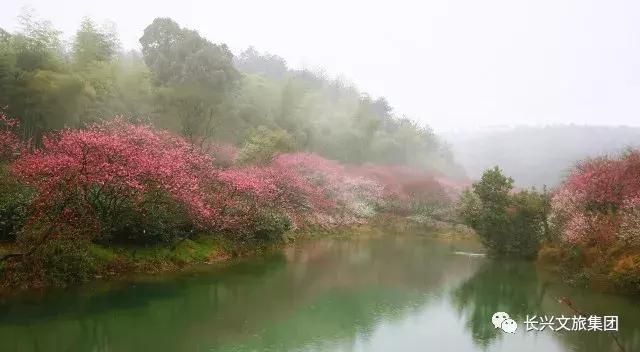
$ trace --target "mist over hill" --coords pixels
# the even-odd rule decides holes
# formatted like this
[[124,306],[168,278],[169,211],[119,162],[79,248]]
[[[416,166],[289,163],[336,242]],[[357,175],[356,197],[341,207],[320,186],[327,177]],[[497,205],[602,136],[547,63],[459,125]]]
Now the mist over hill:
[[509,175],[515,179],[518,186],[523,187],[548,185],[552,187],[558,185],[576,162],[584,158],[619,152],[629,147],[640,145],[640,128],[623,126],[552,125],[537,127],[522,126],[507,128],[498,128],[482,131],[449,133],[444,136],[451,144],[455,160],[464,167],[469,177],[475,179],[479,178],[485,169],[498,165]]

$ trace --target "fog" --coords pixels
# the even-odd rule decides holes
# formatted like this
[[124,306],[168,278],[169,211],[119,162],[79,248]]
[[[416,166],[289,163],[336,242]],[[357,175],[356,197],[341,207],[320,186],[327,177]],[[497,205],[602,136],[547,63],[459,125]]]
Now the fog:
[[[7,91],[21,94],[0,100],[12,114],[23,117],[24,138],[64,126],[79,126],[95,118],[122,114],[152,117],[157,126],[188,136],[214,120],[202,113],[187,114],[167,98],[181,91],[194,98],[203,87],[182,89],[168,95],[160,89],[177,83],[156,81],[160,67],[153,67],[140,42],[145,30],[159,17],[168,17],[185,30],[196,30],[205,42],[228,46],[240,76],[227,64],[227,80],[242,83],[231,95],[223,92],[231,88],[213,79],[209,95],[197,97],[216,110],[217,129],[210,137],[242,147],[259,126],[287,130],[299,149],[315,152],[346,163],[376,162],[409,165],[458,177],[479,178],[483,171],[497,164],[521,186],[557,186],[579,159],[615,153],[638,145],[640,102],[640,26],[636,21],[640,3],[631,1],[497,1],[439,0],[426,3],[400,2],[329,1],[303,4],[294,1],[250,2],[146,1],[128,2],[117,0],[110,2],[66,1],[62,4],[45,1],[17,1],[2,5],[0,27],[14,34],[24,31],[18,16],[31,12],[37,21],[49,21],[63,40],[63,52],[50,57],[51,65],[66,64],[51,71],[64,73],[58,84],[50,85],[50,94],[62,97],[29,106],[30,95],[49,96],[31,83],[32,94],[8,84]],[[134,51],[138,54],[129,65],[112,55],[83,58],[76,48],[93,44],[76,40],[83,20],[87,18],[104,27],[120,52]],[[78,63],[84,60],[113,64],[111,75]],[[80,77],[86,89],[72,94],[73,89],[59,88]],[[186,73],[177,79],[183,83],[199,75]],[[103,84],[112,85],[107,91],[101,91]]]
[[330,77],[344,77],[375,97],[386,96],[397,113],[431,126],[438,132],[492,126],[556,124],[639,125],[640,61],[639,21],[640,3],[636,1],[480,1],[467,0],[416,2],[326,1],[302,4],[298,1],[180,1],[58,1],[5,1],[0,12],[0,26],[11,32],[18,28],[17,17],[22,7],[30,6],[36,9],[39,16],[49,20],[69,38],[74,34],[83,16],[90,16],[99,22],[110,20],[116,23],[122,45],[125,49],[138,49],[143,29],[157,17],[168,16],[184,27],[195,29],[212,42],[225,42],[236,55],[249,46],[281,56],[294,68],[324,69]]
[[[46,342],[48,350],[137,350],[143,335],[165,349],[225,351],[256,350],[389,350],[389,346],[419,350],[423,346],[456,346],[470,352],[526,349],[568,351],[619,347],[620,351],[638,350],[640,331],[630,294],[640,294],[640,12],[640,1],[551,0],[315,1],[11,1],[3,0],[0,13],[0,311],[12,314],[0,316],[0,349],[38,350]],[[86,287],[93,303],[82,298],[74,311],[75,289],[48,295],[46,287],[72,287],[94,280],[100,284]],[[445,315],[424,310],[433,323],[415,328],[423,297],[431,308],[452,305]],[[452,278],[449,262],[465,264],[470,277]],[[566,327],[574,337],[549,345],[550,335]],[[433,288],[422,285],[430,272],[446,275]],[[157,326],[162,339],[142,330]],[[170,316],[156,303],[170,302]],[[37,330],[22,327],[52,320]],[[197,310],[216,324],[190,313]],[[441,325],[438,314],[454,323]],[[414,339],[416,330],[431,332]],[[610,332],[587,336],[581,332]]]

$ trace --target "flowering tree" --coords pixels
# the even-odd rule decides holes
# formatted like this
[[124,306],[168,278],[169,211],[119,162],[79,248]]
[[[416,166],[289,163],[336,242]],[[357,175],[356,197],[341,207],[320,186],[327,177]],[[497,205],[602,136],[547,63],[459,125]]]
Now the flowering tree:
[[622,239],[626,241],[640,241],[638,234],[640,195],[640,151],[632,150],[616,158],[604,157],[586,160],[577,165],[552,199],[552,204],[555,220],[561,227],[563,239],[571,243],[608,243],[616,239]]
[[374,165],[369,164],[354,169],[351,173],[373,180],[379,184],[381,188],[381,201],[380,206],[384,209],[401,214],[409,215],[412,212],[420,211],[433,206],[444,206],[450,203],[451,187],[445,188],[442,182],[431,175],[416,169],[404,166]]
[[94,125],[85,130],[66,130],[46,136],[43,140],[43,147],[32,153],[23,155],[16,161],[13,170],[20,178],[36,189],[36,220],[42,219],[46,215],[54,217],[50,220],[59,223],[89,223],[103,231],[121,224],[124,216],[130,211],[142,218],[148,215],[148,204],[171,204],[173,208],[183,212],[196,225],[203,226],[217,215],[205,200],[204,187],[206,181],[214,175],[212,160],[208,155],[197,152],[194,147],[182,139],[166,132],[157,131],[146,125],[133,125],[117,118],[113,120]]
[[326,192],[321,186],[311,183],[296,170],[278,165],[231,168],[220,173],[219,178],[221,185],[218,191],[210,193],[212,200],[220,209],[221,216],[217,228],[228,230],[236,230],[250,226],[261,209],[267,208],[274,209],[286,215],[295,226],[310,221],[313,216],[327,212],[336,204],[326,197]]
[[[165,240],[177,233],[200,229],[241,239],[273,239],[291,227],[315,226],[328,227],[349,223],[358,223],[371,216],[383,199],[414,208],[444,198],[442,187],[431,177],[413,169],[398,167],[379,167],[347,168],[335,162],[310,153],[279,154],[265,164],[232,166],[237,153],[234,147],[219,145],[196,145],[167,132],[156,130],[147,125],[136,125],[117,118],[79,130],[68,129],[45,136],[41,149],[21,155],[13,166],[13,171],[23,181],[35,189],[34,214],[30,223],[39,226],[50,224],[55,231],[46,231],[36,241],[64,232],[91,239],[110,240]],[[222,156],[228,160],[223,166],[212,155]]]
[[283,154],[274,159],[273,164],[279,170],[293,170],[312,186],[317,188],[314,207],[314,212],[322,216],[316,220],[327,225],[360,222],[360,219],[373,215],[375,205],[379,203],[383,195],[383,188],[376,180],[357,173],[333,161],[325,159],[315,154],[303,153],[296,153],[292,154]]
[[268,165],[237,167],[221,171],[218,176],[219,190],[211,193],[212,201],[220,207],[218,228],[227,231],[247,231],[255,225],[255,220],[265,209],[282,214],[296,227],[313,226],[329,227],[341,224],[357,222],[362,218],[373,215],[373,209],[370,205],[378,200],[381,190],[378,184],[369,179],[348,173],[344,167],[335,162],[313,154],[302,153],[282,154],[276,157]]

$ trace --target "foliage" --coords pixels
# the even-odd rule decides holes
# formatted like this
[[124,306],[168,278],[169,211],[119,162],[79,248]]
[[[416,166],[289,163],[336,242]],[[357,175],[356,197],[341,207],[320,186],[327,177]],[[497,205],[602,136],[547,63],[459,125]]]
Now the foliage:
[[111,60],[115,57],[119,45],[116,33],[112,28],[98,29],[90,18],[84,18],[76,35],[72,48],[74,60],[76,65],[83,66],[95,62],[106,62]]
[[0,111],[0,163],[8,162],[14,159],[22,149],[21,142],[18,136],[16,135],[15,130],[19,125],[17,120],[9,118]]
[[586,160],[578,164],[554,196],[552,203],[557,224],[562,228],[562,238],[571,243],[609,243],[616,240],[622,240],[630,244],[640,244],[640,237],[638,237],[638,207],[640,203],[640,153],[636,150],[632,150],[616,158],[610,158],[604,157]]
[[523,190],[511,196],[512,204],[510,209],[511,230],[513,231],[511,239],[508,243],[507,252],[528,257],[536,257],[542,241],[549,238],[548,218],[550,210],[549,205],[549,195],[545,192],[541,193],[534,190]]
[[0,106],[5,107],[8,114],[17,117],[20,122],[21,134],[27,138],[39,136],[42,131],[48,128],[61,128],[66,120],[74,117],[80,99],[81,85],[79,80],[67,72],[62,55],[62,42],[60,36],[60,32],[54,29],[49,22],[36,20],[32,13],[25,13],[20,19],[22,30],[0,41],[0,89],[3,93],[0,97]]
[[[156,126],[180,134],[191,141],[247,146],[246,155],[250,159],[260,153],[252,145],[270,142],[267,130],[285,140],[280,152],[300,150],[318,154],[330,159],[352,164],[373,163],[407,166],[428,172],[438,171],[450,176],[460,177],[465,174],[454,161],[449,148],[430,128],[396,115],[386,98],[372,98],[342,80],[330,80],[321,72],[289,69],[282,58],[248,49],[235,58],[225,44],[211,42],[193,30],[181,27],[170,18],[157,18],[146,28],[140,40],[142,51],[120,52],[119,40],[112,24],[98,25],[88,17],[84,19],[66,51],[60,32],[31,13],[23,15],[22,27],[18,32],[0,35],[0,92],[0,107],[7,107],[7,113],[20,121],[19,134],[37,144],[48,131],[87,126],[113,115],[143,116]],[[264,159],[274,155],[265,152]]]
[[549,210],[546,192],[539,193],[532,189],[513,193],[513,179],[504,176],[499,168],[495,168],[486,170],[481,179],[461,195],[458,205],[458,213],[463,222],[475,230],[491,254],[498,256],[520,257],[531,258],[536,256],[541,242],[548,234],[547,219]]
[[293,137],[284,130],[270,130],[263,126],[259,126],[251,137],[247,141],[245,145],[240,152],[238,158],[238,162],[245,164],[264,164],[270,162],[278,153],[286,153],[294,151],[296,147]]
[[54,286],[64,286],[81,283],[89,280],[92,276],[96,269],[94,261],[87,251],[87,241],[78,235],[78,231],[74,228],[69,226],[60,227],[56,233],[38,246],[34,247],[33,243],[38,241],[41,236],[42,224],[30,223],[20,232],[18,240],[18,247],[29,251],[29,255],[22,256],[20,260],[6,262],[4,269],[4,282],[13,285],[27,285],[31,287]]
[[280,79],[284,78],[288,70],[285,60],[277,55],[266,54],[262,55],[253,47],[249,47],[238,56],[235,61],[235,65],[240,71],[251,74],[256,74],[261,75],[270,79]]
[[376,206],[382,210],[402,215],[419,214],[423,216],[440,218],[442,214],[436,214],[451,205],[451,196],[443,184],[435,179],[434,175],[410,167],[368,164],[353,169],[353,173],[375,181],[381,186],[380,198]]
[[16,274],[34,267],[32,281],[81,282],[94,272],[94,255],[83,257],[87,248],[143,245],[178,248],[199,234],[229,239],[236,244],[260,245],[281,240],[287,231],[312,228],[328,229],[347,224],[362,224],[379,211],[449,220],[442,208],[450,206],[451,187],[442,184],[442,174],[462,176],[447,147],[428,127],[397,116],[385,98],[372,98],[342,80],[330,80],[321,72],[289,69],[282,58],[250,49],[235,58],[226,45],[212,43],[192,29],[183,28],[169,18],[157,18],[143,31],[141,52],[122,53],[113,25],[98,26],[87,17],[66,46],[59,31],[29,12],[22,17],[22,28],[14,33],[0,32],[0,105],[14,120],[0,115],[0,163],[10,163],[11,172],[0,176],[10,180],[0,187],[0,217],[4,239],[15,239],[16,254],[2,260]]
[[0,242],[11,241],[15,241],[18,232],[26,222],[28,216],[30,203],[32,196],[32,191],[16,180],[7,167],[0,165]]
[[616,157],[602,157],[587,159],[577,164],[570,174],[553,196],[552,201],[554,231],[557,235],[555,239],[566,253],[572,251],[578,253],[575,260],[571,261],[564,258],[560,262],[563,269],[574,276],[583,273],[590,282],[600,276],[615,284],[617,288],[629,292],[640,292],[639,280],[640,274],[637,250],[640,246],[640,152],[632,149]]
[[276,210],[262,208],[264,209],[256,209],[256,213],[251,216],[247,224],[241,228],[234,231],[223,231],[222,233],[225,238],[231,241],[236,248],[231,250],[235,252],[262,246],[283,241],[283,235],[292,228],[291,219],[281,212]]
[[144,34],[140,39],[143,57],[153,76],[153,81],[159,88],[157,98],[165,112],[179,116],[181,133],[190,138],[196,137],[200,131],[212,129],[221,104],[228,94],[236,88],[240,77],[233,64],[233,56],[225,44],[216,45],[203,38],[195,31],[182,28],[170,18],[157,18],[144,30]]
[[[183,139],[164,132],[156,131],[147,126],[129,124],[120,119],[94,125],[85,130],[67,130],[47,136],[43,140],[43,147],[35,152],[21,156],[13,167],[18,176],[38,192],[35,201],[36,217],[52,216],[55,222],[70,221],[95,222],[102,236],[109,238],[122,230],[122,226],[127,223],[124,219],[131,209],[138,218],[146,219],[147,214],[179,208],[195,226],[209,222],[214,215],[212,209],[205,203],[203,182],[213,171],[211,158],[198,152]],[[149,202],[154,209],[161,205],[164,210],[150,210]],[[129,233],[136,233],[136,229],[128,228]],[[159,193],[161,197],[151,197]]]

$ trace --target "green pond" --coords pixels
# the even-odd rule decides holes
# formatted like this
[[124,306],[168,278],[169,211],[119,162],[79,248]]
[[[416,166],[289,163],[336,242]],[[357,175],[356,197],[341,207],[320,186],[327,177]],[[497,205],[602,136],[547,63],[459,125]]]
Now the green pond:
[[[0,302],[0,351],[377,351],[587,351],[602,352],[619,350],[608,331],[526,331],[524,321],[527,315],[547,316],[574,315],[569,309],[558,302],[558,297],[569,297],[577,307],[592,314],[620,316],[618,337],[627,352],[640,351],[640,299],[600,293],[568,286],[539,271],[532,263],[496,261],[466,254],[479,251],[476,245],[463,241],[454,242],[438,240],[431,235],[395,235],[311,240],[271,253],[178,274],[135,278],[114,283],[95,283],[77,289],[25,295]],[[507,312],[517,323],[519,328],[512,335],[494,328],[490,317],[497,311]]]

